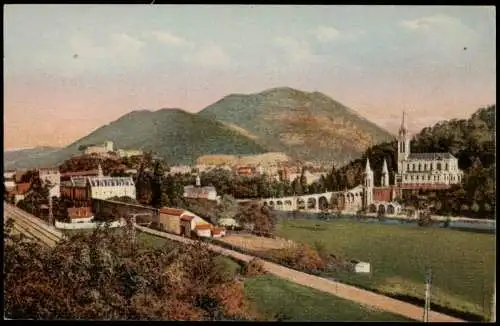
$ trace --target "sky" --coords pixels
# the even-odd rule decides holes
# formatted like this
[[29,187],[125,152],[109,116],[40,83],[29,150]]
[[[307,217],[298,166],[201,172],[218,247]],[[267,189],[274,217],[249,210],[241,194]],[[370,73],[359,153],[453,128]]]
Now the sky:
[[196,112],[232,93],[256,93],[270,88],[286,86],[309,92],[318,91],[340,102],[393,133],[398,130],[403,109],[407,112],[409,132],[416,132],[441,120],[467,117],[481,107],[496,103],[496,12],[494,7],[454,6],[397,6],[187,5],[5,5],[4,10],[4,147],[8,149],[41,146],[64,146],[133,110],[175,108]]

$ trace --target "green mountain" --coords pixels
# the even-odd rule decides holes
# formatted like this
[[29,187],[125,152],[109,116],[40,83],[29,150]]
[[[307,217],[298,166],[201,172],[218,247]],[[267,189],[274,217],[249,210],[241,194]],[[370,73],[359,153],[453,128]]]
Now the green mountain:
[[338,164],[342,164],[360,156],[370,146],[395,139],[390,133],[362,117],[354,111],[323,94],[318,92],[309,93],[285,87],[269,89],[260,93],[247,95],[237,94],[230,95],[209,106],[200,112],[200,116],[221,121],[237,130],[246,130],[245,135],[251,135],[254,140],[272,152],[283,152],[295,159],[314,161],[334,161]]
[[66,147],[36,160],[32,160],[23,163],[30,168],[37,166],[56,166],[73,155],[79,153],[79,147],[83,145],[100,144],[107,140],[114,142],[116,148],[135,148],[153,152],[166,159],[169,164],[188,164],[195,161],[198,156],[213,154],[257,154],[267,152],[264,148],[240,133],[231,129],[220,122],[204,118],[195,114],[188,113],[179,109],[163,109],[156,111],[134,111],[127,114],[115,121],[96,130],[85,137],[80,139]]

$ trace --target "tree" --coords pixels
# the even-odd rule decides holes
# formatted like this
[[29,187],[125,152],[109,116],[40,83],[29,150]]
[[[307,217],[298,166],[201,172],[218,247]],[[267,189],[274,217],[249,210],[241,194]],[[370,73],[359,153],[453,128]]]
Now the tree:
[[163,201],[164,197],[162,198],[163,192],[164,194],[163,188],[163,184],[164,170],[161,163],[160,162],[156,162],[153,174],[153,179],[151,183],[151,193],[152,191],[151,205],[156,208],[159,208],[163,206]]
[[240,208],[235,216],[235,220],[239,222],[242,225],[246,225],[245,224],[253,226],[253,231],[259,234],[267,235],[273,232],[277,221],[266,206],[262,206],[259,202],[254,201],[247,205],[240,207]]
[[217,217],[217,221],[221,219],[231,219],[235,217],[238,212],[238,204],[234,198],[230,195],[223,195],[220,203],[217,207],[216,215]]

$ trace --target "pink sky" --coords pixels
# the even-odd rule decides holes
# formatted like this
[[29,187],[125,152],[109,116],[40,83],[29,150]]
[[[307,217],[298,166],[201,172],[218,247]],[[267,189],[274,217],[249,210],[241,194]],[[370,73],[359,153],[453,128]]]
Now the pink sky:
[[440,120],[454,118],[466,118],[480,107],[496,103],[496,55],[495,10],[487,7],[419,7],[395,6],[373,7],[356,6],[342,7],[229,6],[214,10],[198,6],[163,6],[150,10],[135,6],[138,10],[124,6],[9,6],[5,11],[4,68],[4,147],[8,149],[42,146],[64,146],[131,111],[141,109],[180,108],[194,113],[232,93],[254,93],[275,87],[287,86],[306,91],[319,91],[342,103],[393,133],[397,131],[403,110],[408,111],[410,132],[415,132]]

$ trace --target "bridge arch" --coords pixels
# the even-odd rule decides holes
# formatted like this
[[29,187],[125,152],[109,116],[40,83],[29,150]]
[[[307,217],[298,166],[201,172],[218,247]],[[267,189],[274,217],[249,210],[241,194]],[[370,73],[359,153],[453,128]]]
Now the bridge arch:
[[391,214],[391,215],[396,213],[396,210],[394,205],[392,204],[388,204],[387,207],[387,214]]
[[372,213],[376,213],[377,211],[377,205],[375,204],[371,204],[369,207],[369,212]]
[[297,201],[297,208],[300,209],[304,209],[306,208],[306,204],[304,200],[302,198],[298,198]]
[[317,198],[311,197],[307,199],[307,209],[315,209],[316,207],[316,199]]
[[328,199],[324,196],[320,196],[318,200],[318,205],[320,210],[324,210],[328,209],[329,205],[328,204]]
[[386,213],[386,209],[385,205],[381,204],[379,204],[378,209],[378,213],[382,214],[382,215]]
[[292,206],[292,201],[290,200],[285,200],[284,203],[285,206]]

